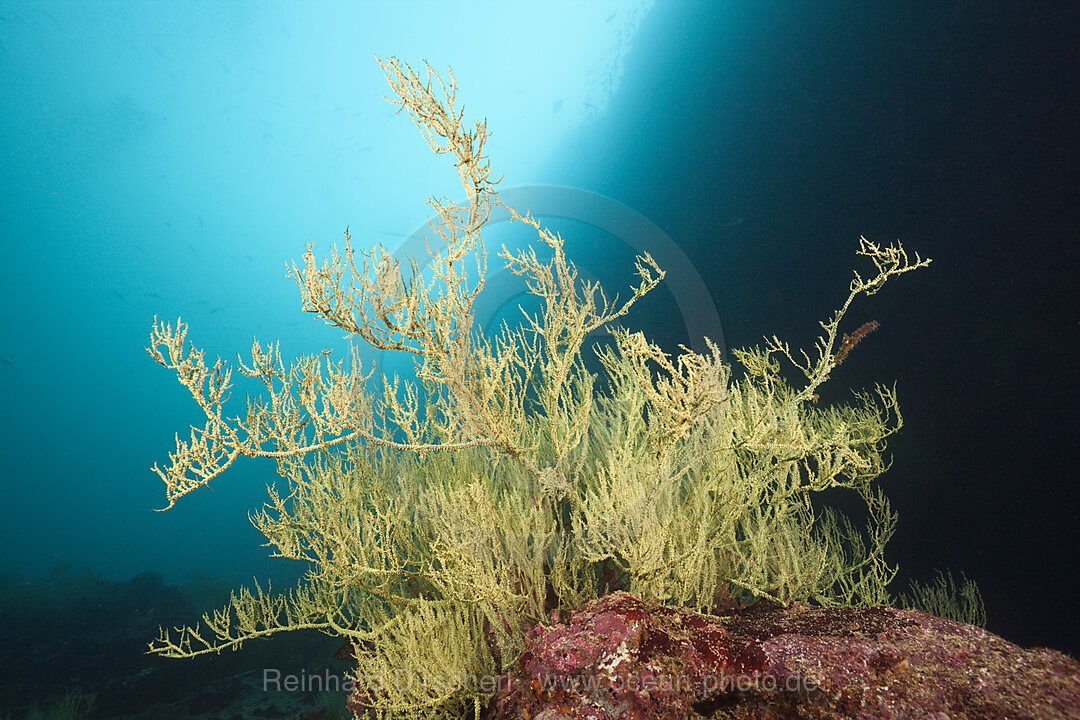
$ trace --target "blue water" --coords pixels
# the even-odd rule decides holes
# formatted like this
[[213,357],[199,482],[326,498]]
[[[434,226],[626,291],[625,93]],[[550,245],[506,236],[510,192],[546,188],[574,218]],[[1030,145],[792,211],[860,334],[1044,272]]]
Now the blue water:
[[[0,2],[0,209],[4,222],[0,328],[0,548],[0,573],[38,577],[61,562],[120,580],[148,570],[180,583],[196,571],[236,581],[294,574],[300,569],[269,561],[246,517],[275,477],[270,463],[244,462],[163,514],[164,488],[149,470],[200,417],[182,387],[142,352],[154,317],[190,323],[189,341],[231,361],[258,340],[280,339],[283,354],[347,348],[338,334],[302,312],[284,264],[311,243],[324,252],[349,228],[356,242],[400,247],[425,222],[427,195],[463,199],[451,165],[432,156],[406,115],[394,116],[374,54],[454,68],[467,119],[488,119],[492,165],[507,189],[570,188],[595,201],[568,215],[551,208],[586,276],[601,279],[626,295],[633,242],[610,232],[614,216],[641,216],[659,232],[645,235],[691,269],[636,316],[666,347],[697,343],[678,293],[700,281],[707,295],[683,295],[729,347],[752,344],[773,333],[806,345],[845,293],[860,233],[934,256],[936,265],[853,310],[853,326],[877,318],[883,326],[837,373],[836,382],[857,387],[896,380],[907,421],[886,486],[902,517],[894,555],[907,575],[929,579],[935,567],[966,571],[983,586],[992,629],[1025,644],[1080,647],[1062,588],[1077,586],[1077,562],[1059,551],[1076,546],[1076,471],[1068,460],[1076,397],[1074,295],[1064,268],[1075,268],[1073,212],[1077,153],[1062,108],[1041,97],[1076,103],[1075,80],[1051,75],[1037,40],[1064,24],[1056,17],[1025,18],[965,5],[759,2],[611,2],[587,3],[334,3]],[[1034,587],[1047,611],[1034,619],[1025,613]],[[492,231],[491,243],[517,241],[504,227]],[[508,290],[489,310],[493,319],[515,294]]]

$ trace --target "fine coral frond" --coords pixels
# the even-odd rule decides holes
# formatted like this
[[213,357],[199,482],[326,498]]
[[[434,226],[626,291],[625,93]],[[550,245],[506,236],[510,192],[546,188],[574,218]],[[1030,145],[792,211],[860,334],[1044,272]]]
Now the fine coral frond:
[[[254,343],[238,372],[263,388],[239,417],[225,414],[232,383],[231,367],[187,343],[187,325],[153,322],[148,353],[174,373],[206,418],[159,468],[168,504],[214,480],[243,456],[272,458],[281,480],[251,519],[275,555],[307,563],[306,580],[285,595],[243,588],[196,626],[162,632],[150,651],[174,658],[235,650],[249,640],[291,630],[315,630],[351,640],[358,678],[418,679],[363,687],[354,697],[382,717],[478,717],[491,691],[462,680],[498,675],[524,651],[526,630],[609,591],[626,589],[652,600],[707,610],[730,599],[805,600],[825,605],[884,604],[897,569],[883,555],[897,519],[875,482],[886,469],[885,440],[903,425],[894,389],[883,386],[831,407],[819,402],[819,389],[877,323],[842,334],[840,327],[856,297],[876,294],[889,280],[930,263],[897,244],[883,247],[861,238],[858,253],[873,262],[874,275],[855,275],[842,302],[808,353],[771,336],[762,347],[733,351],[734,367],[724,361],[720,347],[669,353],[640,333],[615,326],[665,277],[649,253],[635,259],[637,278],[623,301],[581,278],[560,237],[528,212],[505,209],[536,236],[532,247],[497,255],[540,306],[491,338],[479,329],[474,304],[485,285],[488,258],[481,231],[500,201],[485,150],[489,134],[484,121],[466,126],[453,74],[381,59],[395,106],[410,114],[433,153],[451,156],[467,201],[461,205],[433,198],[427,257],[398,261],[383,246],[355,247],[350,233],[320,261],[311,246],[287,270],[298,286],[301,306],[356,342],[414,358],[417,381],[386,377],[373,389],[354,349],[351,362],[332,361],[329,350],[285,361],[277,344]],[[815,502],[828,488],[858,494],[865,506],[865,527]],[[604,329],[614,344],[598,351],[599,374],[586,370],[590,334]]]

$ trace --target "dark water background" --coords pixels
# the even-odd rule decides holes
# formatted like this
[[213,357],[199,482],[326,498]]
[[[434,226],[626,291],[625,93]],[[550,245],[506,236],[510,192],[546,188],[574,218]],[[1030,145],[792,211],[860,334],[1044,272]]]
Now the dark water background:
[[[510,9],[491,3],[451,3],[446,9],[385,3],[0,3],[0,211],[3,217],[0,334],[0,574],[32,580],[71,568],[121,582],[147,571],[182,584],[195,573],[236,582],[298,573],[267,559],[244,515],[260,504],[273,467],[248,461],[164,514],[162,486],[147,469],[172,449],[172,435],[199,419],[188,396],[141,351],[153,317],[186,320],[194,343],[226,358],[280,336],[284,354],[344,347],[338,335],[302,313],[283,266],[313,240],[324,250],[349,226],[354,237],[396,245],[423,222],[427,194],[458,196],[451,167],[431,157],[409,121],[391,113],[374,53],[454,67],[469,118],[489,118],[492,162],[510,188],[550,183],[600,194],[643,214],[677,244],[709,288],[729,347],[748,346],[773,333],[804,346],[845,294],[860,233],[883,243],[899,238],[935,263],[852,310],[852,327],[874,318],[882,327],[834,375],[836,400],[849,388],[896,381],[906,421],[885,485],[902,520],[890,552],[906,578],[931,579],[936,568],[963,572],[980,583],[992,630],[1018,643],[1080,652],[1076,614],[1080,497],[1076,466],[1079,314],[1077,305],[1078,109],[1077,17],[1069,4],[827,1],[659,2],[650,9],[617,2]],[[576,242],[578,264],[595,276],[609,276],[631,253],[585,226]],[[636,318],[669,347],[689,340],[681,323],[670,323],[671,296],[662,291]]]

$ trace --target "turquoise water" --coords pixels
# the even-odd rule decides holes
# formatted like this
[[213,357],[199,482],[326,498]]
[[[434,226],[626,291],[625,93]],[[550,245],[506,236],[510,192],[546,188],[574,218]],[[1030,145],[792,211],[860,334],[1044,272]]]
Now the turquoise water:
[[[584,272],[625,293],[634,240],[611,230],[615,216],[640,217],[658,232],[644,235],[687,267],[634,318],[668,348],[722,332],[729,348],[775,333],[804,346],[845,293],[860,233],[885,243],[899,238],[936,264],[854,310],[853,328],[875,318],[882,326],[837,373],[835,393],[895,380],[907,420],[886,485],[902,518],[894,550],[905,574],[927,579],[937,567],[964,571],[984,588],[992,629],[1023,643],[1080,647],[1064,590],[1077,583],[1076,561],[1060,552],[1075,545],[1076,474],[1070,459],[1075,415],[1077,331],[1073,285],[1076,146],[1067,123],[1076,83],[1050,71],[1060,19],[950,3],[894,8],[854,3],[610,3],[332,3],[0,2],[0,204],[4,255],[0,328],[1,574],[34,578],[68,566],[122,582],[148,570],[178,584],[197,572],[232,581],[295,575],[301,568],[269,562],[246,518],[275,477],[269,463],[245,462],[164,514],[163,486],[149,470],[200,417],[180,385],[142,352],[154,317],[190,323],[189,340],[224,359],[278,337],[284,354],[347,348],[338,334],[302,312],[284,265],[312,241],[324,252],[349,229],[356,241],[399,248],[425,224],[427,195],[461,198],[452,167],[429,152],[409,119],[392,113],[375,54],[454,67],[467,119],[489,119],[491,164],[523,201],[541,202],[543,187],[570,188],[585,205],[549,207]],[[512,288],[488,305],[489,321],[504,316],[515,294]],[[1026,614],[1031,587],[1047,593],[1039,618]],[[521,240],[505,228],[491,228],[491,243]]]

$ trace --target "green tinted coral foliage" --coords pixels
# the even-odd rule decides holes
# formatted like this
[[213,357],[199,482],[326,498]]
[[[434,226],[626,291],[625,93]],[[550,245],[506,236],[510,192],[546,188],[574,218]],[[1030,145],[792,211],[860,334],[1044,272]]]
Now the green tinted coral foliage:
[[[331,363],[328,352],[283,363],[276,345],[255,344],[240,372],[265,384],[266,394],[233,419],[224,411],[232,370],[185,343],[187,327],[155,322],[148,351],[189,389],[207,418],[157,472],[166,485],[168,504],[211,481],[241,456],[275,458],[281,479],[253,521],[279,556],[307,561],[307,579],[286,593],[244,589],[195,627],[163,632],[151,651],[180,658],[237,647],[247,640],[287,630],[312,629],[352,639],[367,701],[380,712],[415,718],[477,713],[492,688],[475,680],[499,673],[522,652],[524,631],[611,590],[626,589],[648,599],[706,610],[727,598],[768,597],[838,605],[886,603],[894,571],[882,554],[897,520],[875,482],[886,466],[884,440],[902,425],[893,389],[881,386],[842,405],[819,405],[817,390],[871,326],[846,335],[839,331],[853,299],[875,293],[890,279],[929,263],[895,245],[882,247],[863,239],[858,252],[874,266],[867,277],[856,274],[838,312],[823,323],[815,348],[800,353],[773,336],[760,347],[734,352],[735,367],[725,363],[718,348],[670,356],[641,334],[618,326],[630,307],[665,278],[648,253],[636,259],[637,283],[622,302],[580,278],[559,237],[527,213],[505,210],[536,233],[532,249],[497,256],[539,301],[539,310],[488,338],[474,324],[473,300],[483,289],[488,259],[480,232],[494,207],[502,207],[484,150],[487,126],[463,124],[453,77],[381,60],[397,107],[410,115],[435,153],[451,155],[468,201],[460,206],[432,197],[431,254],[403,268],[384,248],[356,249],[350,239],[319,263],[309,247],[291,273],[300,288],[303,307],[361,343],[414,356],[418,379],[372,378],[356,361]],[[840,487],[863,499],[867,526],[860,529],[835,511],[819,511],[811,501],[818,491]],[[613,333],[615,344],[599,353],[600,374],[587,372],[588,335],[603,327]]]

